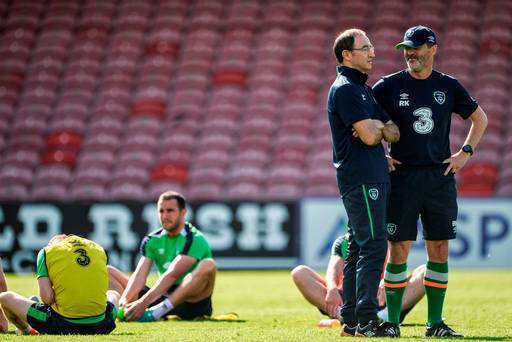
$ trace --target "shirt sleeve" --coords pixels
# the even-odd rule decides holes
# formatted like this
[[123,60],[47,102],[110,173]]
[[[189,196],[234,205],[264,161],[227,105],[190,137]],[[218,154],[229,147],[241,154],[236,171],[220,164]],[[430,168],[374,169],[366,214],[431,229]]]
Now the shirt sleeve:
[[196,235],[193,240],[191,245],[190,248],[186,254],[187,255],[193,257],[198,260],[201,260],[208,257],[211,257],[211,250],[208,243],[204,237],[204,236],[200,235]]
[[340,114],[343,124],[347,127],[349,127],[356,122],[371,118],[371,114],[367,111],[370,106],[369,101],[373,101],[370,99],[353,85],[347,84],[337,89],[334,95],[335,111]]
[[376,82],[372,89],[372,91],[376,100],[382,107],[385,102],[386,97],[385,88],[386,88],[384,84],[386,81],[382,78],[377,82]]
[[150,238],[149,236],[145,236],[141,242],[139,249],[140,254],[145,257],[150,258],[148,259],[154,260],[154,255],[150,248],[148,248]]
[[331,256],[338,256],[344,259],[346,259],[347,256],[348,242],[344,236],[339,236],[334,242],[331,249]]
[[46,264],[46,262],[45,251],[43,247],[39,252],[37,256],[37,264],[36,277],[39,278],[44,277],[48,277],[48,270]]
[[454,79],[454,95],[455,99],[454,104],[454,108],[453,112],[459,114],[463,119],[467,119],[478,107],[478,102],[473,98],[470,95],[467,91],[458,80]]

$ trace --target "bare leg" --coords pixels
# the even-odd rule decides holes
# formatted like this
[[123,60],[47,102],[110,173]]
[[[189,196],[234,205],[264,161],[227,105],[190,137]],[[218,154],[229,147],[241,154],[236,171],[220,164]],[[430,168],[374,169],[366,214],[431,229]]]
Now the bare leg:
[[426,240],[425,245],[426,243],[426,249],[429,262],[430,261],[438,263],[445,263],[448,261],[449,247],[449,240]]
[[425,272],[425,266],[424,264],[417,267],[413,272],[408,280],[408,281],[402,304],[402,311],[410,308],[417,304],[425,295],[425,289],[423,283],[424,276]]
[[25,331],[29,326],[26,316],[29,308],[34,302],[18,294],[11,291],[0,293],[0,303],[7,317],[15,326],[21,330]]
[[[0,293],[7,291],[7,285],[2,265],[2,260],[0,257]],[[1,307],[0,308],[0,333],[4,333],[8,331],[8,322],[3,311]]]
[[110,265],[107,265],[107,269],[109,276],[109,290],[113,290],[119,292],[117,293],[122,294],[126,288],[128,283],[129,277],[124,274],[118,269]]
[[119,302],[120,296],[119,292],[118,292],[114,290],[108,290],[107,293],[107,300],[111,303],[117,308],[119,307]]
[[216,272],[216,265],[214,259],[203,259],[192,273],[190,273],[185,277],[180,285],[169,297],[170,302],[175,306],[177,306],[185,302],[189,302],[194,303],[204,299],[212,295],[214,287]]
[[293,281],[299,290],[308,302],[315,306],[324,312],[326,312],[325,299],[327,291],[325,281],[321,276],[309,267],[304,265],[299,265],[293,269],[291,273]]

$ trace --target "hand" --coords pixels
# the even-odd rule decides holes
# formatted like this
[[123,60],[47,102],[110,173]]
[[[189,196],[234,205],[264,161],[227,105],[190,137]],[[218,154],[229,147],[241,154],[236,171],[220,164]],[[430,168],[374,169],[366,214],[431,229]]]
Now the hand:
[[352,129],[352,133],[353,137],[358,138],[359,136],[357,132],[353,127]]
[[459,170],[463,168],[469,159],[470,155],[460,150],[449,158],[443,161],[443,164],[448,163],[448,165],[444,173],[445,177],[450,171],[454,174],[458,172]]
[[342,305],[342,300],[338,289],[334,287],[334,289],[327,290],[326,297],[325,296],[326,309],[326,313],[332,318],[338,318],[338,311],[337,313],[338,308]]
[[127,303],[127,301],[125,297],[121,297],[119,301],[119,305],[117,306],[121,307],[125,307]]
[[373,119],[372,120],[376,128],[380,130],[383,130],[385,126],[384,127],[384,123],[381,120]]
[[133,302],[126,304],[125,309],[125,317],[127,321],[136,321],[142,316],[144,312],[147,307],[142,301],[141,299],[140,299]]
[[388,164],[388,172],[391,172],[396,170],[395,165],[399,165],[403,164],[401,162],[397,160],[392,158],[391,156],[387,155],[386,156]]
[[0,333],[7,333],[8,331],[8,322],[1,308],[0,309]]
[[381,283],[379,286],[377,295],[378,305],[381,306],[385,305],[385,291],[382,280]]

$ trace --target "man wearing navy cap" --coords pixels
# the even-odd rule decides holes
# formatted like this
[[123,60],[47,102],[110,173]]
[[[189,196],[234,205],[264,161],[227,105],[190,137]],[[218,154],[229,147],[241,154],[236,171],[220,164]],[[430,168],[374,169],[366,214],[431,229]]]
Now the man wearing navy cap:
[[[406,30],[402,42],[396,45],[397,49],[403,49],[408,68],[380,79],[373,88],[377,100],[399,128],[401,135],[400,141],[391,143],[390,155],[388,161],[391,183],[391,193],[387,221],[387,229],[390,253],[384,276],[388,314],[388,322],[398,327],[402,300],[407,278],[407,260],[411,245],[417,235],[417,219],[421,217],[428,258],[424,282],[428,305],[426,336],[443,336],[462,337],[442,321],[443,304],[448,283],[448,240],[456,238],[457,220],[456,184],[454,175],[467,163],[487,127],[487,115],[456,79],[433,69],[434,57],[437,51],[437,37],[432,30],[424,26],[416,26]],[[456,113],[464,119],[470,119],[472,124],[462,147],[454,155],[450,151],[449,135],[452,113]]]

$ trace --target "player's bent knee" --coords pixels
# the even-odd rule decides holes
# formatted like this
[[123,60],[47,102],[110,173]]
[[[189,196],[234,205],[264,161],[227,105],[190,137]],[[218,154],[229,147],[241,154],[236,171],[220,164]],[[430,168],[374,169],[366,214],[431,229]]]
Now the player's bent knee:
[[202,273],[213,274],[215,274],[217,269],[217,268],[216,264],[214,260],[210,258],[208,258],[200,261],[200,262],[197,269]]
[[15,294],[11,291],[8,291],[0,293],[0,304],[5,305],[13,301],[15,297]]
[[305,278],[311,271],[310,268],[304,265],[300,265],[296,267],[291,271],[292,279],[295,281],[293,282],[298,282]]

